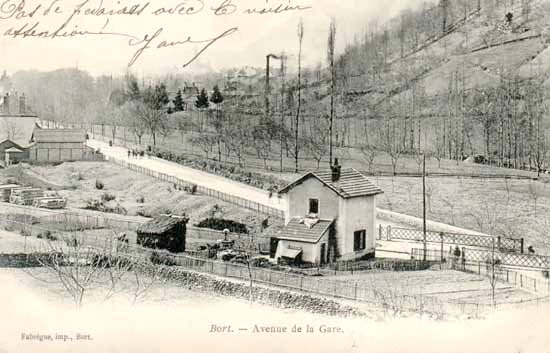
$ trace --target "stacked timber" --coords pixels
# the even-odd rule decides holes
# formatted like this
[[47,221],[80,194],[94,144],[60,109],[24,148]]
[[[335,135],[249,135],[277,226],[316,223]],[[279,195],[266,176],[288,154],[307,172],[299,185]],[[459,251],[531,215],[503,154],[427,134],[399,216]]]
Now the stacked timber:
[[34,207],[52,209],[60,209],[65,208],[67,204],[67,200],[65,198],[57,196],[58,197],[41,197],[34,199],[33,203],[32,204]]
[[21,185],[13,184],[2,184],[4,185],[0,185],[0,201],[3,202],[9,202],[10,197],[12,189],[19,188],[20,186]]
[[34,199],[44,197],[44,191],[38,188],[26,187],[20,188],[12,189],[10,197],[10,203],[21,205],[32,205]]

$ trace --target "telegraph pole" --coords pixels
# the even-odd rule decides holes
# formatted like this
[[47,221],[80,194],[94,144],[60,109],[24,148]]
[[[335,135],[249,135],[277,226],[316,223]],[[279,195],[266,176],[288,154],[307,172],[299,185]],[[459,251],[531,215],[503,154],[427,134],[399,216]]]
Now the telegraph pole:
[[269,54],[267,55],[266,56],[266,71],[265,92],[265,104],[266,116],[266,120],[268,120],[270,116],[270,98],[269,98],[271,90],[270,85],[270,60],[271,58],[276,59],[280,59],[280,57],[273,54]]
[[423,171],[422,175],[423,191],[423,251],[423,260],[425,263],[426,259],[427,247],[426,226],[426,176],[425,161],[426,163],[425,153],[423,153]]

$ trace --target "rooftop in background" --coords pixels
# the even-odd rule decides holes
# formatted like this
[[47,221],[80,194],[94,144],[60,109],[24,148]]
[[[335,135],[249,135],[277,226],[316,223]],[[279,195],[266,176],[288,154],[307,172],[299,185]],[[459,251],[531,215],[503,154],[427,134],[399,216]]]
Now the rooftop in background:
[[32,141],[36,142],[49,143],[84,143],[86,140],[86,133],[84,129],[41,129],[39,128],[34,130],[32,137]]
[[323,171],[309,172],[290,184],[281,189],[278,193],[286,193],[296,186],[302,183],[306,180],[312,177],[317,179],[336,193],[343,198],[350,198],[362,196],[372,196],[383,193],[381,189],[372,183],[362,174],[353,168],[346,168],[341,170],[338,181],[332,181],[332,170]]
[[326,232],[329,228],[333,221],[334,220],[324,220],[320,219],[314,224],[310,227],[304,222],[305,218],[292,218],[288,224],[282,230],[277,233],[276,237],[279,239],[317,243],[320,239]]

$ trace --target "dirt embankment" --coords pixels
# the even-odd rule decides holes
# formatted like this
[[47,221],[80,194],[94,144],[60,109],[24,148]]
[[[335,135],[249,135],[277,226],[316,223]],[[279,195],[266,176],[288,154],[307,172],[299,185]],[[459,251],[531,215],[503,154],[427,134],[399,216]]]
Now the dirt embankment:
[[[193,195],[168,182],[163,182],[145,175],[139,174],[109,163],[99,162],[69,162],[54,166],[34,166],[22,165],[15,168],[3,171],[0,175],[0,182],[11,179],[23,184],[39,187],[67,198],[69,208],[85,208],[93,201],[101,201],[110,208],[132,216],[140,215],[149,217],[164,213],[185,214],[190,217],[190,224],[195,224],[208,217],[231,219],[245,224],[251,229],[257,229],[265,217],[256,213],[213,198],[198,194]],[[97,181],[103,185],[102,190],[96,187]],[[274,218],[267,223],[271,224],[278,224]]]

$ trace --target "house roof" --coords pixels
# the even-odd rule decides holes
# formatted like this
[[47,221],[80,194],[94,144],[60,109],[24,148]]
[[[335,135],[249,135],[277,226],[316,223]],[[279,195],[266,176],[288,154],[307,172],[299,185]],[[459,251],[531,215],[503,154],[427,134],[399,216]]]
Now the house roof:
[[54,143],[84,143],[86,140],[86,133],[84,129],[35,129],[33,135],[33,141],[37,142]]
[[6,150],[4,151],[7,153],[22,153],[23,151],[15,147],[12,147]]
[[294,259],[303,252],[302,251],[301,249],[295,249],[287,248],[283,250],[281,254],[282,257],[286,257],[289,258]]
[[289,223],[280,231],[275,236],[275,238],[279,239],[297,241],[312,243],[317,243],[328,230],[334,220],[318,220],[310,229],[304,222],[304,218],[295,217],[291,219]]
[[30,146],[33,132],[35,128],[39,127],[37,117],[19,116],[14,116],[0,115],[0,142],[7,140],[9,140],[24,148]]
[[332,171],[323,171],[309,172],[290,184],[281,189],[278,193],[286,193],[296,186],[302,183],[309,178],[315,178],[338,194],[343,198],[350,198],[362,196],[372,196],[383,193],[381,189],[372,183],[362,174],[353,168],[346,168],[341,170],[341,174],[339,180],[335,182],[332,181]]
[[143,233],[161,235],[169,231],[175,227],[180,224],[187,224],[188,219],[184,217],[178,217],[167,215],[161,215],[156,217],[148,222],[139,226],[137,230],[138,233]]

